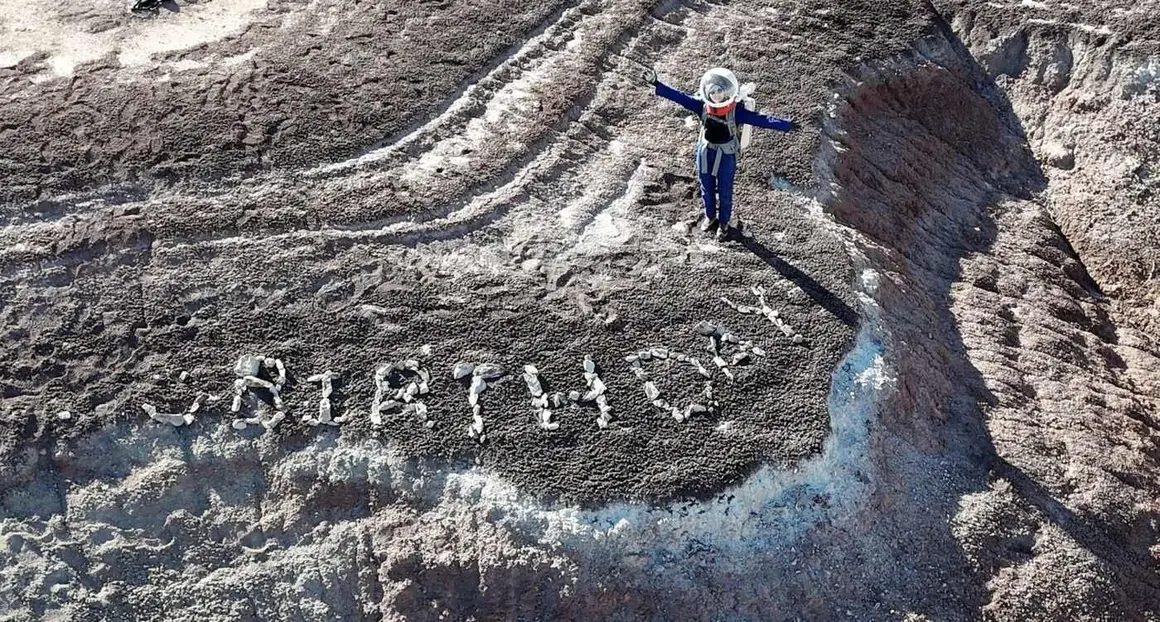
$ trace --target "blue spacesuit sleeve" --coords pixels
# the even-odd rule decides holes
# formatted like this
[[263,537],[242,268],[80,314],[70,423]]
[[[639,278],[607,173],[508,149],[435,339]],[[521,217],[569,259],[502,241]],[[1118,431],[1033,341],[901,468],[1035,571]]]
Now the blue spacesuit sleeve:
[[702,111],[703,107],[703,103],[695,98],[669,86],[658,80],[655,86],[655,93],[664,98],[672,101],[680,105],[691,112],[699,115]]
[[769,115],[762,115],[744,108],[743,106],[738,106],[736,114],[736,119],[738,123],[785,132],[791,131],[793,126],[792,121]]

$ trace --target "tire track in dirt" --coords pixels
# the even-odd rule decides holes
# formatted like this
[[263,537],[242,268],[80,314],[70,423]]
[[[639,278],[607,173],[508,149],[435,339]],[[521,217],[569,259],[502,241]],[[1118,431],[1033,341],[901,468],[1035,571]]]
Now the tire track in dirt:
[[[504,11],[492,0],[466,4],[348,3],[338,0],[316,0],[309,3],[275,3],[258,26],[210,45],[162,55],[151,68],[123,70],[113,56],[86,66],[71,79],[31,85],[28,77],[41,69],[33,60],[17,69],[0,69],[5,94],[14,96],[12,122],[4,131],[13,148],[4,167],[10,183],[0,190],[2,202],[30,202],[62,190],[77,190],[105,183],[138,182],[155,189],[189,180],[229,184],[264,170],[285,172],[326,161],[340,160],[399,129],[454,92],[464,80],[538,28],[549,17],[575,0],[517,0]],[[106,114],[95,120],[81,115],[85,103]],[[141,33],[130,28],[123,43],[131,48]],[[188,17],[196,19],[203,7],[190,7]],[[105,7],[124,17],[125,7]],[[75,23],[60,23],[62,29],[82,27]]]
[[[423,154],[421,149],[458,132],[492,102],[503,88],[537,65],[533,62],[563,47],[574,34],[582,15],[598,14],[594,1],[578,7],[580,0],[575,1],[560,9],[544,20],[524,39],[493,59],[481,70],[468,77],[440,107],[434,117],[417,120],[368,149],[367,153],[341,162],[312,167],[298,173],[310,177],[332,177],[349,176],[352,166],[358,172],[363,159],[373,162],[395,155],[400,157],[377,168],[381,171]],[[0,225],[16,225],[55,221],[72,214],[89,211],[100,204],[118,205],[126,201],[117,199],[128,187],[136,202],[147,202],[149,192],[141,186],[120,184],[87,193],[65,193],[24,206],[24,214],[0,214]],[[234,72],[227,75],[226,83],[207,90],[200,105],[204,107],[225,102],[212,94],[226,90],[235,91],[245,82]],[[279,185],[285,172],[264,174],[241,185],[259,193],[263,187]],[[69,105],[82,106],[98,116],[102,113],[78,101],[80,91],[69,95]],[[187,191],[195,197],[208,189],[195,186]],[[187,198],[179,195],[170,199]]]
[[597,2],[581,3],[577,0],[573,5],[559,11],[541,24],[529,38],[495,59],[482,71],[473,76],[428,119],[415,122],[367,149],[365,153],[343,161],[322,165],[305,170],[302,174],[307,177],[330,177],[353,169],[356,173],[377,167],[376,163],[396,155],[414,157],[420,154],[422,146],[444,138],[453,133],[462,132],[471,120],[480,114],[502,89],[510,85],[529,69],[529,65],[554,51],[558,51],[575,38],[582,14],[590,13]]
[[[310,225],[308,214],[283,225],[248,227],[238,225],[248,211],[265,208],[254,205],[256,196],[264,202],[285,203],[294,195],[293,205],[332,204],[340,197],[349,204],[390,204],[400,214],[334,226],[338,232],[372,232],[371,237],[384,242],[381,231],[406,234],[413,243],[424,240],[424,230],[434,239],[453,237],[463,229],[454,214],[474,212],[478,203],[516,182],[517,177],[562,137],[575,137],[572,125],[583,120],[603,80],[594,80],[589,87],[560,88],[572,77],[591,74],[632,41],[649,13],[643,2],[622,2],[602,11],[590,4],[565,11],[559,23],[548,28],[543,40],[533,39],[529,53],[518,52],[477,92],[469,91],[448,107],[450,113],[406,136],[396,145],[371,156],[374,163],[395,152],[416,152],[417,146],[431,145],[411,160],[382,173],[357,172],[338,178],[324,176],[320,185],[309,170],[298,184],[273,181],[220,196],[177,214],[165,208],[168,203],[188,203],[189,196],[166,196],[145,201],[132,211],[151,215],[144,224],[157,239],[191,243],[255,236],[312,238],[325,228]],[[49,253],[69,253],[71,246],[49,243],[57,238],[61,216],[54,221],[7,227],[0,235],[0,241],[11,241],[0,255],[0,264],[46,258]],[[77,227],[99,230],[119,230],[117,212],[126,209],[120,205],[74,215]],[[237,216],[232,227],[199,223],[197,235],[183,233],[190,223],[182,216],[191,211]],[[564,117],[553,127],[519,122],[525,108],[535,109],[539,118],[546,104]],[[609,124],[586,120],[585,128],[608,134]],[[406,209],[398,210],[400,196],[421,196]],[[494,180],[480,187],[473,180],[481,176]],[[549,96],[552,89],[564,91],[565,98]],[[452,229],[438,233],[441,220]],[[263,213],[263,219],[278,219],[278,214]],[[362,159],[346,162],[357,170]],[[252,228],[252,232],[239,234],[238,229]],[[467,195],[457,200],[451,198],[465,191]],[[487,102],[480,101],[485,94],[493,95]],[[304,229],[311,232],[300,235],[294,233]],[[432,226],[415,227],[431,221]]]

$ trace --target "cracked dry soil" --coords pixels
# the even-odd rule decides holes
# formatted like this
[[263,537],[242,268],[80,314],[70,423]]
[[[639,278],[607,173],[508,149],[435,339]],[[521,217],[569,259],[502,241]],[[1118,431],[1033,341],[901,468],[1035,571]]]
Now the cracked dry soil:
[[[72,12],[29,0],[0,9],[0,219],[0,619],[569,619],[1152,620],[1160,617],[1160,347],[1155,193],[1160,32],[1155,3],[746,1],[386,2],[179,3],[135,19],[117,3],[97,2]],[[801,121],[802,132],[760,135],[738,171],[737,209],[751,235],[715,243],[684,226],[699,204],[691,169],[692,131],[682,113],[638,83],[640,62],[687,90],[707,66],[726,65],[757,84],[760,108]],[[623,356],[655,345],[687,353],[711,368],[719,410],[681,422],[653,406]],[[286,419],[272,429],[231,427],[232,363],[249,352],[287,362]],[[387,411],[380,427],[369,417],[377,367],[413,356],[431,373],[427,427],[411,412]],[[583,356],[595,359],[614,414],[603,430],[591,404],[554,409],[558,430],[541,429],[519,370],[534,363],[548,391],[584,390]],[[724,378],[693,327],[707,319],[768,351]],[[450,376],[458,361],[498,362],[509,372],[480,396],[487,442],[470,439],[467,387]],[[704,377],[670,359],[644,363],[665,398],[679,405],[701,399]],[[329,368],[339,374],[333,400],[341,426],[307,426],[320,392],[306,378]],[[721,297],[751,305],[756,284],[805,342],[796,345],[764,317],[736,313]],[[187,427],[149,420],[140,404],[180,413],[200,395],[210,396]],[[270,416],[274,406],[257,399],[240,416]]]

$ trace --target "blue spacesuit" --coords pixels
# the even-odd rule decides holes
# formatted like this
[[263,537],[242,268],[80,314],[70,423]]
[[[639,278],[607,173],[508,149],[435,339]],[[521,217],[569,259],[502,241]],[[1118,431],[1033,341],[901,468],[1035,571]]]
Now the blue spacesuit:
[[740,124],[788,132],[794,128],[792,121],[773,116],[761,115],[738,104],[740,93],[736,78],[730,70],[714,69],[706,73],[701,82],[700,97],[694,97],[657,80],[655,72],[646,70],[644,80],[655,87],[655,94],[675,102],[701,118],[701,133],[696,147],[695,158],[706,218],[704,229],[708,231],[716,226],[719,239],[727,235],[732,214],[733,185],[736,169],[736,158],[740,148]]

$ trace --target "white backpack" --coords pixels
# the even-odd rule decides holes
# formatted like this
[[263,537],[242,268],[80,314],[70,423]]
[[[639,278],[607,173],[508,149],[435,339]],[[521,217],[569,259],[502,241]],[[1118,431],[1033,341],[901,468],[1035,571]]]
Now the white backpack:
[[[750,111],[756,112],[756,102],[752,95],[756,88],[755,82],[749,82],[744,84],[740,87],[738,97],[741,105]],[[744,152],[749,146],[752,140],[753,130],[753,126],[744,123],[741,127],[741,134],[739,140],[739,154]]]

